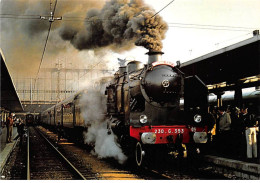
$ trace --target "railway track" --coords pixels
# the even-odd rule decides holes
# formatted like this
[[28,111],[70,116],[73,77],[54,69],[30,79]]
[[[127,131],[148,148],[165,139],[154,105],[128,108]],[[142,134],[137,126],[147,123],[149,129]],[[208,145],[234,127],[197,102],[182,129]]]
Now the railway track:
[[[96,174],[97,179],[122,180],[143,180],[141,179],[150,180],[195,180],[208,179],[212,180],[219,179],[227,179],[221,175],[212,174],[208,172],[206,172],[201,168],[199,166],[195,166],[200,160],[190,162],[186,161],[186,162],[181,161],[173,162],[168,162],[164,161],[156,163],[153,167],[145,167],[140,169],[136,169],[136,167],[127,166],[118,164],[117,160],[111,159],[107,159],[99,160],[95,157],[94,157],[82,147],[79,147],[73,143],[69,143],[64,138],[64,141],[57,144],[59,148],[66,156],[66,157],[70,157],[70,161],[75,162],[75,166],[84,166],[82,162],[86,161],[85,167],[91,167]],[[45,128],[40,128],[48,137],[53,142],[57,139],[57,135],[44,129]]]
[[[31,126],[28,130],[28,139],[27,137],[28,144],[24,143],[25,148],[22,151],[17,148],[18,156],[9,159],[14,162],[10,166],[9,170],[16,170],[13,172],[11,171],[10,177],[6,172],[6,179],[13,179],[52,180],[81,180],[85,179],[92,180],[143,180],[199,180],[203,179],[210,180],[228,179],[223,176],[215,175],[209,172],[205,172],[201,167],[195,166],[198,162],[185,162],[181,161],[177,162],[169,162],[161,161],[150,167],[145,167],[137,170],[136,167],[127,166],[118,164],[118,162],[113,159],[99,159],[91,154],[90,151],[64,139],[61,142],[57,143],[57,135],[43,128],[39,127],[36,129]],[[27,156],[27,164],[26,162],[26,158],[19,158],[21,159],[25,159],[24,163],[17,163],[17,157],[23,154],[20,152],[26,152],[26,148],[29,153]],[[74,167],[71,167],[72,164],[67,161],[73,162]],[[63,160],[65,155],[67,160]],[[26,179],[26,169],[28,173]],[[79,176],[77,172],[82,173]],[[18,170],[23,173],[19,174]],[[62,152],[63,158],[61,155]]]
[[78,170],[73,166],[71,162],[69,162],[67,158],[63,156],[51,142],[38,130],[35,128],[31,127],[28,129],[27,150],[28,154],[27,155],[27,180],[46,180],[50,179],[59,180],[86,180],[85,176]]
[[[93,180],[172,180],[216,180],[233,179],[240,180],[240,178],[235,176],[228,177],[213,170],[209,163],[203,162],[201,158],[191,160],[171,161],[166,161],[162,159],[151,163],[152,166],[146,167],[139,169],[130,166],[120,165],[115,159],[99,159],[91,154],[90,150],[64,139],[57,143],[57,135],[41,127],[37,127],[37,129],[30,127],[28,130],[28,136],[23,141],[23,146],[19,147],[18,144],[14,149],[2,173],[1,179],[22,180],[30,179],[45,180],[51,179],[54,180],[78,180],[82,179]],[[26,151],[29,152],[26,159]],[[26,171],[28,172],[27,177],[26,176]],[[27,145],[26,141],[29,142]],[[81,175],[78,174],[79,171]]]

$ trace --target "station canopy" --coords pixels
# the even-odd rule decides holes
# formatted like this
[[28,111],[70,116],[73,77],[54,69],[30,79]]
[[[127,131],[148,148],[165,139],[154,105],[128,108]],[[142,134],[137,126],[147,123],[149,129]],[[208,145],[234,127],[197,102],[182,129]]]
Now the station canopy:
[[[187,76],[193,75],[197,75],[206,85],[212,85],[224,82],[228,84],[236,83],[239,80],[249,77],[255,76],[259,77],[260,71],[260,35],[255,35],[253,37],[224,48],[218,50],[197,58],[181,64],[181,69],[185,74]],[[259,85],[259,80],[252,85],[256,86]]]
[[10,75],[6,66],[4,56],[0,48],[0,52],[1,66],[0,64],[1,70],[1,74],[0,72],[1,78],[0,88],[1,94],[0,92],[1,97],[1,101],[0,102],[1,108],[3,108],[11,112],[19,112],[23,111],[23,108],[16,91]]

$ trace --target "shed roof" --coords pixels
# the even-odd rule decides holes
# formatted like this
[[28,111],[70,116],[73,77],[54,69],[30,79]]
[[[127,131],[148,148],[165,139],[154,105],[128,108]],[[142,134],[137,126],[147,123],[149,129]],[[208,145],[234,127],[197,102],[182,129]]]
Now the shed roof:
[[24,110],[16,91],[12,80],[5,62],[5,59],[1,49],[0,48],[1,70],[0,74],[1,76],[1,86],[0,84],[1,92],[1,98],[0,105],[6,109],[12,112],[19,112]]
[[218,50],[181,64],[181,69],[185,74],[186,76],[193,75],[197,75],[204,83],[208,85],[215,84],[223,82],[231,83],[235,83],[237,80],[248,77],[255,76],[260,74],[260,35],[256,35],[251,38]]

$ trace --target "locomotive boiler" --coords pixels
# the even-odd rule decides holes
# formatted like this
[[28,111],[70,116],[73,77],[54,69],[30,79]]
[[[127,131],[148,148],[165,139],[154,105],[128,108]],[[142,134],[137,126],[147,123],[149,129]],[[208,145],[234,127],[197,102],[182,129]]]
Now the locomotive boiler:
[[[207,88],[203,82],[196,76],[185,77],[180,69],[179,65],[175,66],[170,62],[166,62],[161,59],[163,52],[157,51],[148,51],[148,62],[142,68],[140,62],[134,61],[129,63],[125,66],[119,68],[119,72],[115,74],[114,79],[106,89],[107,101],[107,113],[110,117],[110,121],[108,125],[108,129],[116,134],[118,138],[118,142],[128,156],[130,160],[134,160],[137,166],[142,166],[146,159],[152,156],[155,151],[160,148],[160,154],[170,154],[176,157],[184,157],[195,152],[197,147],[196,145],[202,144],[207,142],[207,135],[209,120],[207,111],[208,93]],[[180,98],[184,98],[184,109],[180,108]]]

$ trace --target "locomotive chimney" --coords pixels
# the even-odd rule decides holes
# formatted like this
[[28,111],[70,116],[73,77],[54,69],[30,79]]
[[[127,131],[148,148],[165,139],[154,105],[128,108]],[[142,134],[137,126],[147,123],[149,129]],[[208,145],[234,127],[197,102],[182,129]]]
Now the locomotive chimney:
[[118,58],[118,62],[120,66],[119,69],[119,74],[122,75],[126,72],[126,68],[127,69],[125,65],[126,61],[126,59],[122,59]]
[[164,54],[164,53],[160,51],[150,50],[148,50],[150,51],[145,54],[148,54],[148,64],[152,64],[154,62],[163,60],[162,59],[162,54]]

